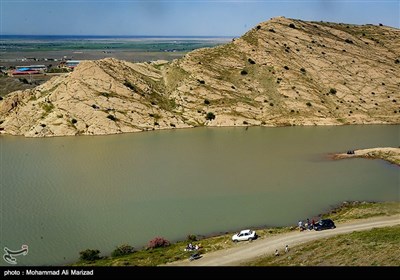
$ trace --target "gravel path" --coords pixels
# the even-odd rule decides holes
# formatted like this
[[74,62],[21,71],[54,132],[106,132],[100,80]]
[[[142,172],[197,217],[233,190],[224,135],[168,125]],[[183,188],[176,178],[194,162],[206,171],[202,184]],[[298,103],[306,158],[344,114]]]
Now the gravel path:
[[291,248],[291,247],[314,240],[330,237],[340,234],[349,233],[356,231],[368,230],[374,228],[391,226],[400,224],[400,215],[391,216],[377,217],[343,223],[336,223],[336,228],[322,231],[307,231],[299,232],[299,231],[282,234],[267,238],[260,238],[256,240],[240,242],[233,247],[234,248],[225,249],[205,254],[199,259],[190,262],[188,259],[167,264],[165,266],[238,266],[242,263],[264,255],[272,255],[277,248],[281,254],[284,253],[284,249],[286,244]]

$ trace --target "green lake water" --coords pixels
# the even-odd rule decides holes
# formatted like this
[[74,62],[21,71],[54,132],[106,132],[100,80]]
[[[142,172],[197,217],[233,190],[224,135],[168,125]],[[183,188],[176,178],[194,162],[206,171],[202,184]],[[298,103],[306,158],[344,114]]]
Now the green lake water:
[[[78,260],[80,251],[88,248],[99,249],[102,255],[108,255],[116,246],[127,243],[139,249],[156,236],[161,236],[173,242],[184,239],[190,234],[208,235],[254,227],[296,225],[298,220],[317,215],[344,201],[357,200],[382,201],[400,201],[399,167],[381,160],[351,159],[334,161],[329,159],[328,154],[355,149],[378,147],[398,147],[400,143],[400,125],[353,125],[349,126],[322,126],[265,128],[261,127],[239,128],[202,128],[148,132],[118,135],[45,138],[32,138],[0,136],[1,231],[0,247],[18,250],[24,244],[29,245],[29,254],[17,257],[18,265],[54,265],[67,264]],[[8,265],[2,258],[1,265]]]

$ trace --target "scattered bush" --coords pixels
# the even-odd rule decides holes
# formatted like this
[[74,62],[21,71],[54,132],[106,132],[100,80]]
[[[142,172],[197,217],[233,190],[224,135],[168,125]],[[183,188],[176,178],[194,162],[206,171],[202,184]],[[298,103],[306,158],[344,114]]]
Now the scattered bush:
[[19,78],[19,81],[25,84],[30,84],[28,80],[25,78]]
[[396,59],[395,62],[395,64],[400,64],[400,60],[398,59]]
[[204,104],[209,105],[210,103],[211,102],[207,99],[205,99],[204,102]]
[[272,29],[269,29],[269,32],[276,33],[274,29],[270,28]]
[[108,98],[112,95],[109,94],[111,93],[103,92],[99,95],[105,96],[104,97]]
[[268,104],[271,106],[271,107],[275,105],[271,102],[271,103]]
[[54,108],[54,105],[50,102],[48,103],[42,103],[42,107],[43,109],[46,113],[50,113]]
[[301,68],[300,70],[302,73],[306,73],[306,72],[305,68]]
[[150,240],[147,247],[150,249],[152,249],[162,247],[166,247],[170,245],[170,242],[164,238],[162,237],[155,237],[154,239]]
[[95,250],[91,249],[86,249],[86,250],[79,252],[80,256],[80,260],[87,261],[93,261],[99,259],[100,259],[100,255],[99,257],[100,251],[96,249]]
[[243,121],[244,126],[245,125],[248,125],[248,122],[247,121]]
[[259,25],[257,25],[256,29],[257,27],[257,30],[261,29],[261,26]]
[[198,79],[198,82],[201,84],[205,84],[205,81],[203,80]]
[[206,120],[212,120],[216,118],[214,117],[216,117],[214,113],[210,112],[208,112],[206,116]]
[[239,73],[242,75],[246,75],[249,73],[245,70],[243,70]]
[[126,80],[124,83],[124,87],[125,86],[134,91],[136,91],[136,87],[129,81]]
[[337,92],[338,91],[334,88],[331,88],[329,92],[331,94],[336,94]]
[[3,97],[0,96],[0,101],[3,100]]
[[196,235],[190,234],[187,236],[187,241],[193,241],[191,242],[196,241],[198,240]]
[[285,71],[286,70],[289,70],[289,67],[288,66],[284,66]]
[[117,257],[126,255],[134,253],[135,251],[134,247],[131,246],[127,244],[124,244],[117,247],[116,248],[111,254],[112,257]]
[[353,44],[353,41],[349,39],[346,39],[345,41],[346,43]]
[[78,123],[77,122],[77,120],[73,118],[72,120],[71,118],[71,123],[74,124]]
[[116,121],[118,119],[116,117],[110,114],[106,117],[109,119],[113,121]]
[[251,64],[256,64],[256,62],[250,58],[248,58],[248,62]]
[[289,27],[295,29],[296,28],[294,24],[292,22],[291,24],[290,22]]
[[311,102],[307,102],[306,105],[310,107],[312,106]]

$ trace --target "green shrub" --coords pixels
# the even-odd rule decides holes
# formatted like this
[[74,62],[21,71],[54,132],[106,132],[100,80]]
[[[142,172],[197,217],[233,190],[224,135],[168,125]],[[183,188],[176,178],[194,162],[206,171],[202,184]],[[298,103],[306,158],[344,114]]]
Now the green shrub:
[[116,248],[111,254],[112,257],[117,257],[126,255],[134,253],[135,251],[134,247],[131,246],[127,244],[124,244],[117,247]]
[[206,116],[206,120],[212,120],[216,118],[214,117],[216,117],[214,113],[210,112],[208,112]]
[[193,234],[189,234],[187,237],[187,241],[197,241],[198,240],[196,235]]
[[329,93],[334,94],[338,93],[336,92],[338,91],[334,88],[331,88],[329,92]]
[[245,70],[243,70],[239,73],[242,75],[246,75],[249,73]]
[[78,123],[77,122],[77,121],[74,117],[72,120],[71,118],[71,123],[74,124]]
[[87,261],[91,261],[95,260],[100,259],[99,253],[100,255],[100,251],[96,249],[86,249],[86,250],[79,252],[80,256],[80,260]]
[[204,104],[209,105],[210,103],[211,102],[207,99],[205,99],[204,102]]
[[129,81],[125,80],[124,85],[125,86],[132,90],[132,91],[136,91],[136,87]]
[[113,121],[116,121],[118,119],[116,117],[112,115],[108,115],[107,118]]
[[105,96],[103,97],[109,98],[111,95],[110,94],[106,92],[103,92],[99,95]]

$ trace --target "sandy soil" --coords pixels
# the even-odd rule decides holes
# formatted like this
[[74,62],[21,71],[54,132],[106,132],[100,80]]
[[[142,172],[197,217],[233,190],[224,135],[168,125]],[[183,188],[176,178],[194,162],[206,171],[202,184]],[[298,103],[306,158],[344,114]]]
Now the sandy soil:
[[364,158],[375,159],[382,159],[394,164],[400,166],[400,148],[388,147],[379,147],[375,148],[363,149],[358,150],[354,150],[354,154],[352,154],[342,153],[333,155],[333,159],[342,159],[358,157]]
[[240,266],[240,264],[250,261],[255,258],[267,255],[273,255],[277,248],[282,255],[287,244],[289,248],[311,241],[334,236],[340,234],[350,233],[354,231],[359,231],[368,230],[374,228],[391,226],[400,224],[400,215],[395,215],[393,216],[377,217],[342,223],[337,223],[335,229],[320,231],[314,231],[292,232],[275,236],[267,239],[261,236],[258,240],[241,242],[237,244],[232,248],[217,251],[205,254],[199,259],[192,261],[186,260],[169,263],[167,266]]

